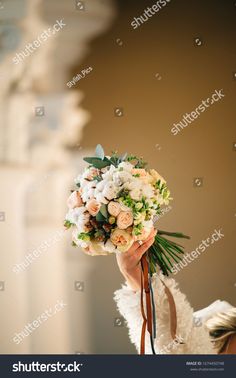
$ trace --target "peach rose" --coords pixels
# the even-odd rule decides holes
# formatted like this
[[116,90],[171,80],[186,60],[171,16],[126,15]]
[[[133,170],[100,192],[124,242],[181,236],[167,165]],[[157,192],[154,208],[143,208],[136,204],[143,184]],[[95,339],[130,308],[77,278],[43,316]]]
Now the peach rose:
[[117,219],[117,225],[119,229],[126,229],[133,224],[133,216],[131,211],[121,211],[118,216]]
[[143,169],[139,168],[133,168],[131,171],[132,174],[134,175],[138,174],[140,179],[145,183],[150,183],[152,181],[152,177],[146,170],[142,168]]
[[134,241],[134,240],[131,234],[130,234],[124,230],[122,230],[118,228],[117,228],[112,232],[111,237],[111,241],[117,248],[120,252],[125,252],[130,248]]
[[101,205],[97,200],[93,199],[92,199],[87,202],[86,207],[91,216],[96,216],[100,209]]
[[70,209],[72,209],[76,207],[79,207],[83,205],[83,202],[79,192],[77,191],[73,191],[75,192],[72,192],[67,201],[67,204]]
[[99,174],[99,170],[97,168],[91,167],[86,174],[86,179],[92,181],[94,177],[98,176]]
[[117,217],[121,210],[120,204],[118,202],[112,201],[110,202],[109,202],[108,206],[108,210],[109,214],[115,217]]
[[145,177],[147,176],[147,172],[146,170],[142,168],[143,169],[139,168],[135,168],[131,169],[131,174],[134,175],[138,174],[140,178],[141,177]]

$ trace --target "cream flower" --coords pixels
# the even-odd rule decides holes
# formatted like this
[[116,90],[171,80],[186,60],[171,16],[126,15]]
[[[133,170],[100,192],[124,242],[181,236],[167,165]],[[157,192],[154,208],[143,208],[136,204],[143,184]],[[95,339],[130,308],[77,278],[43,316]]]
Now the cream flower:
[[136,240],[134,241],[139,240],[143,241],[147,239],[151,231],[151,228],[144,227],[139,231],[142,232],[138,235],[137,235],[133,238]]
[[135,215],[134,224],[136,225],[143,222],[145,220],[145,216],[146,216],[145,212],[140,212]]
[[72,192],[67,201],[67,204],[70,209],[72,209],[76,207],[79,207],[83,205],[83,202],[81,197],[78,191],[73,191],[75,192]]
[[159,179],[160,181],[165,183],[166,182],[162,176],[154,169],[150,169],[150,174],[153,178],[154,179],[153,183],[157,182]]
[[121,210],[121,207],[119,203],[114,201],[110,201],[112,202],[109,202],[108,206],[108,210],[109,214],[115,217],[117,217]]
[[125,229],[132,225],[133,223],[133,216],[131,211],[121,211],[118,216],[117,219],[117,225],[119,229]]
[[96,216],[100,209],[101,205],[96,199],[92,199],[87,202],[86,207],[88,211],[92,216]]
[[107,251],[105,251],[104,243],[100,242],[93,242],[95,241],[87,243],[87,245],[81,243],[80,245],[84,253],[85,253],[91,256],[103,255],[107,255],[110,253]]
[[123,252],[125,252],[130,248],[134,241],[134,239],[132,235],[124,230],[122,230],[118,228],[116,228],[112,233],[110,238],[112,243],[117,247],[118,251]]

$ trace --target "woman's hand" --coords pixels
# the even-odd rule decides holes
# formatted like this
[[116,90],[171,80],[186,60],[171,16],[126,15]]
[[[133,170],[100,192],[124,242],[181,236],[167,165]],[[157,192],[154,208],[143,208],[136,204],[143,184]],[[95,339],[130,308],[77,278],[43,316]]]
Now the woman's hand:
[[131,288],[135,291],[141,290],[141,268],[140,261],[143,255],[150,247],[153,243],[157,231],[153,228],[150,233],[147,239],[141,245],[136,241],[127,252],[121,253],[117,253],[116,255],[118,266],[122,274]]

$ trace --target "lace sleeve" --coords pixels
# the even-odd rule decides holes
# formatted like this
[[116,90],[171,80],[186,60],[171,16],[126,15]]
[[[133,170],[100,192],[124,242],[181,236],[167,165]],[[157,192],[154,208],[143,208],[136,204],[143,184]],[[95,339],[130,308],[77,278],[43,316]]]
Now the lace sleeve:
[[[193,310],[184,294],[179,290],[178,285],[174,279],[165,277],[163,274],[158,273],[153,275],[152,282],[156,312],[156,338],[154,341],[155,349],[157,354],[214,354],[208,333],[203,324],[196,324],[193,320]],[[143,322],[140,306],[140,291],[135,292],[131,289],[126,281],[121,288],[114,292],[114,298],[118,310],[125,320],[128,328],[129,337],[131,341],[135,346],[139,354],[142,322]],[[162,280],[170,290],[174,298],[177,312],[177,336],[175,340],[172,339],[170,331],[170,321],[169,304]],[[152,354],[149,336],[149,334],[146,330],[145,349],[147,354]],[[144,305],[145,303],[145,295],[144,297]],[[181,341],[185,344],[180,344]]]

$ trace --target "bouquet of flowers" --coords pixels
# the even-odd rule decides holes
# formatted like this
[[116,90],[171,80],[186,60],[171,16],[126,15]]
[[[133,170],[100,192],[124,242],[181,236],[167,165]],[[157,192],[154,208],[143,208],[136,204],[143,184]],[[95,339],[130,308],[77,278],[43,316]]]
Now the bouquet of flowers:
[[[73,245],[81,247],[84,252],[91,255],[105,255],[118,252],[125,253],[135,241],[144,241],[148,236],[162,210],[162,205],[167,205],[171,199],[169,190],[165,181],[155,169],[146,169],[146,164],[142,158],[127,154],[119,157],[115,151],[111,156],[106,156],[101,145],[97,145],[94,157],[85,157],[84,160],[90,165],[75,179],[76,189],[71,194],[68,200],[69,210],[65,218],[65,228],[73,228],[72,235]],[[149,270],[150,276],[155,272],[158,265],[165,275],[171,273],[173,262],[179,262],[183,253],[183,247],[165,236],[188,239],[186,235],[158,230],[153,244],[148,251]]]

